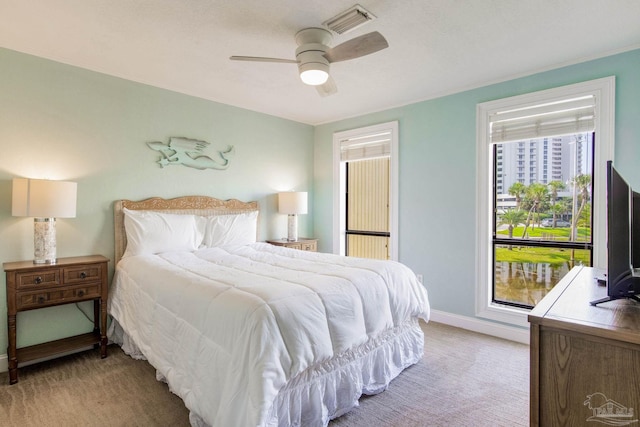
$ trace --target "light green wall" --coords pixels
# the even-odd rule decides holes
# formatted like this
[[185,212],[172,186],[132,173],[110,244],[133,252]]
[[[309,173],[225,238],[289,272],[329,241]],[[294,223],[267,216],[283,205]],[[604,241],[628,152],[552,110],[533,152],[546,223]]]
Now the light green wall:
[[[423,275],[434,309],[474,317],[475,277],[475,110],[477,103],[612,75],[616,75],[616,164],[628,181],[640,188],[640,84],[640,50],[633,51],[424,102],[314,127],[135,83],[6,50],[0,49],[0,252],[0,262],[33,258],[33,225],[30,219],[10,216],[11,178],[18,176],[78,181],[78,218],[58,220],[58,255],[69,256],[96,253],[113,258],[112,202],[118,198],[139,199],[154,196],[173,197],[188,194],[205,194],[217,197],[259,201],[261,208],[260,232],[262,239],[286,235],[286,220],[276,213],[275,192],[288,189],[311,191],[310,214],[300,217],[301,234],[313,234],[320,239],[320,250],[329,252],[332,247],[332,132],[396,120],[400,123],[400,261]],[[170,136],[184,136],[236,146],[236,154],[228,171],[200,171],[182,167],[160,168],[155,162],[158,154],[146,147],[145,141],[167,141]],[[90,330],[92,326],[73,305],[22,313],[18,315],[19,345],[26,345]],[[6,349],[6,315],[5,276],[0,279],[0,349]]]
[[399,260],[418,273],[422,273],[434,309],[469,317],[475,316],[475,254],[476,232],[475,228],[476,166],[476,104],[483,102],[613,75],[616,79],[616,119],[615,164],[630,183],[640,189],[640,49],[629,52],[529,76],[444,97],[315,127],[314,173],[314,233],[320,240],[320,251],[330,251],[332,247],[332,133],[394,120],[399,122],[400,153],[399,236]]
[[[262,212],[259,227],[261,239],[286,236],[286,216],[277,214],[276,192],[291,189],[313,191],[313,127],[116,78],[7,50],[0,50],[0,262],[33,259],[33,219],[11,217],[11,181],[13,177],[24,177],[72,180],[78,183],[77,218],[58,220],[58,257],[99,253],[113,259],[113,201],[117,199],[143,199],[151,196],[172,197],[193,194],[258,201]],[[156,162],[160,153],[147,148],[146,141],[160,141],[166,143],[171,136],[183,136],[235,146],[236,152],[227,170],[196,170],[181,166],[160,167]],[[18,313],[18,346],[24,346],[91,330],[91,323],[72,305]],[[5,276],[0,276],[0,356],[7,347]],[[300,217],[300,235],[307,235],[312,229],[313,213]],[[81,306],[92,314],[90,303]]]

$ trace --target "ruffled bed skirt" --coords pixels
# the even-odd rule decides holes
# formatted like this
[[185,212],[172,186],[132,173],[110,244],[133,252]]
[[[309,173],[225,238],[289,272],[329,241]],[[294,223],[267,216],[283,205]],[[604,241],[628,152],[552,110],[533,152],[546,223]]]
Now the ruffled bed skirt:
[[[285,426],[327,426],[330,420],[339,417],[358,405],[358,400],[362,394],[371,395],[384,391],[390,382],[406,368],[420,361],[424,352],[424,336],[417,319],[413,320],[379,335],[361,346],[307,369],[292,379],[279,391],[267,419],[262,425],[266,427]],[[147,360],[136,344],[125,332],[114,318],[108,332],[109,340],[121,346],[124,352],[133,358]],[[190,424],[195,427],[210,427],[198,414],[190,412]],[[155,377],[160,381],[167,381],[158,370]]]

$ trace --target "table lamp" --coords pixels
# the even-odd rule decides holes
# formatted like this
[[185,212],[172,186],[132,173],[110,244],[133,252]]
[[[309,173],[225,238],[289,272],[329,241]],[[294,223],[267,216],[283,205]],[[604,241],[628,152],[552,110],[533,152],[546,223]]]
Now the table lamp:
[[77,183],[73,182],[20,178],[14,178],[12,192],[12,215],[22,217],[34,217],[34,264],[56,264],[56,218],[72,218],[76,216],[76,205]]
[[298,221],[297,214],[307,214],[307,206],[308,196],[307,192],[282,192],[278,194],[278,209],[279,213],[286,214],[288,215],[288,234],[287,241],[298,241]]

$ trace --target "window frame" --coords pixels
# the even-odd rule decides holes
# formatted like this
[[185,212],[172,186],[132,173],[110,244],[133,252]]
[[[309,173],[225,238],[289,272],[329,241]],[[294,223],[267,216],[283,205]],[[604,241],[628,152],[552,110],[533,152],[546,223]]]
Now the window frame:
[[346,181],[345,177],[346,171],[345,162],[341,161],[340,154],[341,149],[340,144],[341,140],[359,137],[386,131],[390,131],[391,135],[390,160],[390,191],[389,198],[390,202],[389,217],[390,224],[389,255],[391,260],[398,261],[398,234],[399,228],[398,224],[399,188],[399,157],[398,120],[344,131],[334,132],[333,137],[333,204],[335,208],[333,215],[333,253],[343,255],[345,254],[346,222],[346,201],[343,196],[346,191]]
[[605,202],[606,186],[606,160],[613,160],[614,151],[615,115],[615,76],[603,78],[482,103],[478,104],[476,110],[476,134],[477,140],[476,163],[477,178],[476,183],[476,277],[476,316],[518,326],[528,327],[527,316],[530,310],[493,303],[493,257],[492,253],[493,209],[493,177],[494,163],[492,144],[490,137],[490,117],[498,112],[558,101],[563,99],[591,95],[596,98],[595,113],[596,142],[594,149],[594,161],[592,237],[593,241],[593,266],[597,268],[606,268],[606,206]]

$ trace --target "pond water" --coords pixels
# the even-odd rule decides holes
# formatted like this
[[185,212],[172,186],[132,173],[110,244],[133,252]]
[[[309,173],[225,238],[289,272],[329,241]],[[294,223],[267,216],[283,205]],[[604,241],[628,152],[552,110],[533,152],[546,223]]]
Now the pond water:
[[576,265],[585,265],[585,261],[573,259],[574,261],[569,260],[560,264],[553,264],[541,262],[496,262],[495,273],[495,300],[525,305],[533,307]]

